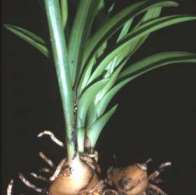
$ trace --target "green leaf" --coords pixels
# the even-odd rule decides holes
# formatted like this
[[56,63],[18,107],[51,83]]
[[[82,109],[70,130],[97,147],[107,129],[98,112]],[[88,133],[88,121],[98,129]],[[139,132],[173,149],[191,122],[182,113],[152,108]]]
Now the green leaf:
[[[163,66],[176,63],[196,63],[196,54],[185,52],[174,51],[172,52],[163,52],[156,54],[155,54],[140,61],[132,65],[120,74],[120,81],[109,90],[104,96],[96,105],[96,112],[98,116],[102,115],[105,111],[114,96],[129,82],[140,76],[145,73]],[[91,115],[93,115],[92,110],[90,110]]]
[[94,19],[94,9],[97,9],[99,6],[100,1],[98,0],[80,0],[79,3],[76,15],[74,21],[73,26],[71,32],[69,43],[69,59],[70,63],[71,77],[74,84],[75,80],[75,79],[77,72],[79,72],[78,68],[81,68],[77,65],[80,63],[80,57],[82,49],[82,44],[83,46],[84,41],[86,41],[86,36],[88,35],[90,28],[91,30],[92,23]]
[[[133,31],[139,27],[140,27],[141,24],[151,19],[155,18],[159,16],[161,12],[161,7],[154,7],[156,8],[151,8],[147,10],[147,11],[140,21],[138,23],[134,29],[133,27]],[[126,60],[127,62],[128,60],[133,54],[144,42],[148,37],[151,34],[147,34],[146,36],[141,37],[137,39],[133,42],[132,43],[129,47],[129,55]],[[121,40],[128,34],[129,30],[127,30],[131,27],[128,26],[126,30],[126,25],[125,27],[124,25],[125,29],[122,29],[121,33],[118,38],[117,41],[118,43]],[[128,25],[131,25],[131,23],[129,24],[128,22]],[[133,22],[132,20],[131,22]]]
[[[143,23],[152,19],[159,17],[161,13],[161,7],[154,7],[156,8],[152,8],[148,10],[147,11],[141,20],[136,26],[133,30],[135,30],[140,27]],[[129,51],[130,55],[129,54],[130,58],[142,45],[146,40],[149,37],[150,33],[146,35],[137,39],[133,42],[132,43],[129,47]]]
[[91,58],[91,61],[90,59],[89,63],[86,67],[79,82],[78,89],[78,94],[81,94],[83,89],[88,85],[90,76],[92,74],[93,66],[94,66],[96,62],[98,57],[100,57],[103,53],[107,46],[107,42],[104,42],[97,51],[96,56],[95,54],[93,58]]
[[115,85],[103,98],[97,106],[97,109],[101,111],[98,112],[104,112],[107,107],[111,101],[112,99],[119,91],[123,87],[129,82],[133,80],[139,76],[152,70],[168,65],[179,63],[196,63],[196,54],[187,52],[172,51],[174,52],[163,52],[156,54],[153,55],[142,60],[131,65],[121,73],[119,78],[120,82]]
[[60,8],[59,1],[55,0],[44,0],[45,9],[49,28],[50,39],[51,43],[54,61],[56,71],[60,94],[61,98],[64,117],[66,125],[66,130],[67,148],[68,160],[71,160],[75,154],[77,147],[77,139],[74,139],[74,136],[76,136],[75,122],[74,109],[74,96],[72,88],[69,65],[67,47],[64,31],[62,24],[60,12]]
[[106,83],[109,80],[107,79],[103,79],[101,80],[96,82],[87,88],[83,93],[79,99],[78,108],[78,115],[77,128],[82,128],[84,127],[87,113],[88,110],[90,105],[91,105],[94,100],[94,99],[97,94],[103,87]]
[[104,113],[109,104],[114,96],[118,93],[121,88],[127,84],[130,80],[129,78],[125,79],[124,79],[116,84],[116,85],[111,88],[103,98],[102,101],[101,100],[97,106],[97,110],[96,110],[100,115]]
[[85,69],[83,75],[82,73],[82,77],[79,84],[78,89],[78,94],[79,96],[88,84],[88,81],[90,77],[93,67],[93,66],[96,62],[96,59],[94,58],[93,57],[89,63],[88,67]]
[[[82,75],[82,79],[80,81],[79,87],[79,91],[83,90],[81,88],[81,87],[84,88],[87,84],[88,83],[87,80],[89,79],[92,69],[96,62],[95,58],[96,59],[101,55],[97,55],[100,49],[98,48],[94,53],[91,58],[87,65],[85,65],[85,69]],[[146,13],[141,20],[137,25],[135,28],[137,28],[141,24],[146,21],[150,19],[154,18],[160,15],[161,9],[160,7],[153,7],[152,5],[152,8],[149,8]],[[139,38],[132,43],[127,50],[129,50],[129,58],[131,57],[131,53],[132,55],[143,43],[147,38],[150,35],[145,35],[147,36],[141,37]],[[130,19],[126,21],[128,22],[125,22],[122,30],[117,41],[118,42],[126,35],[127,35],[129,29],[132,22],[133,18]],[[112,63],[116,60],[115,64],[118,65],[118,64],[122,59],[123,58],[119,58],[119,60],[117,60],[118,56],[115,56]],[[104,51],[106,47],[106,46],[102,49],[101,53],[102,55]],[[95,62],[93,65],[92,62],[93,61]],[[174,6],[174,4],[172,4],[170,5]],[[103,43],[107,44],[107,42],[105,42]],[[83,63],[82,67],[84,65]],[[83,69],[83,67],[80,68]],[[85,79],[85,83],[84,81]],[[87,78],[88,76],[88,79]]]
[[108,122],[109,120],[112,116],[116,110],[117,109],[117,105],[114,106],[107,112],[103,115],[97,120],[89,127],[87,128],[88,130],[87,135],[90,141],[92,148],[94,148],[96,144],[100,134],[101,134],[101,132],[104,127]]
[[67,23],[68,17],[68,2],[67,1],[69,0],[60,0],[61,15],[63,28],[65,29]]
[[138,2],[134,4],[127,7],[114,16],[103,25],[93,36],[86,44],[85,48],[85,52],[83,56],[82,64],[86,64],[87,60],[89,60],[89,57],[95,49],[99,47],[99,46],[113,35],[125,22],[131,18],[136,16],[144,12],[150,8],[155,7],[177,6],[178,4],[172,1],[158,0],[143,0],[145,1]]
[[[79,86],[79,91],[83,91],[81,90],[88,84],[90,76],[92,72],[93,67],[96,62],[97,61],[93,58],[86,67],[86,71],[85,69],[83,76],[82,74],[81,84]],[[147,12],[136,27],[135,28],[139,27],[139,25],[148,20],[156,17],[160,15],[161,9],[160,7],[156,7],[148,10]],[[129,53],[132,53],[129,55],[129,59],[131,55],[132,54],[139,48],[149,35],[146,35],[146,36],[139,38],[132,43],[129,48]],[[126,37],[125,36],[129,31],[131,25],[133,21],[133,19],[129,19],[124,25],[117,40],[118,43],[122,38]],[[115,68],[121,60],[116,60],[118,59],[117,55],[109,64],[106,69],[108,69],[108,71],[113,71],[113,68]],[[104,52],[105,47],[102,48],[104,49],[100,48],[101,50],[100,54],[96,55],[96,59],[97,58]],[[98,51],[99,53],[99,50]]]
[[119,44],[110,54],[105,57],[97,67],[90,78],[91,82],[98,77],[103,74],[104,71],[109,63],[117,56],[118,56],[119,62],[123,60],[126,56],[127,57],[130,51],[130,45],[137,39],[156,31],[161,29],[175,24],[193,20],[196,20],[196,17],[186,16],[180,16],[176,15],[178,16],[171,16],[154,19],[145,23],[136,30],[132,32],[129,33]]
[[121,79],[125,77],[129,77],[134,75],[138,75],[139,76],[145,73],[163,66],[176,63],[196,63],[196,54],[187,52],[172,51],[174,52],[162,52],[145,58],[131,65],[124,70],[120,75],[119,79]]
[[122,29],[118,37],[116,42],[118,43],[125,35],[127,35],[130,29],[133,22],[133,18],[132,18],[129,20],[124,24]]
[[42,38],[31,32],[30,31],[18,26],[9,24],[7,24],[6,23],[5,28],[16,35],[20,38],[28,43],[38,50],[47,57],[49,57],[49,52],[45,42]]
[[95,100],[95,105],[99,103],[102,99],[105,94],[109,91],[116,81],[121,71],[125,64],[126,63],[122,63],[111,75],[108,82],[107,83],[103,88],[103,89],[100,90],[97,94]]
[[99,117],[104,113],[100,111],[99,107],[99,103],[102,102],[103,99],[105,95],[113,86],[117,80],[120,73],[125,64],[126,63],[122,63],[110,76],[111,77],[106,77],[109,79],[103,88],[99,90],[99,91],[96,95],[92,103],[88,113],[88,117],[87,119],[88,125],[90,125]]

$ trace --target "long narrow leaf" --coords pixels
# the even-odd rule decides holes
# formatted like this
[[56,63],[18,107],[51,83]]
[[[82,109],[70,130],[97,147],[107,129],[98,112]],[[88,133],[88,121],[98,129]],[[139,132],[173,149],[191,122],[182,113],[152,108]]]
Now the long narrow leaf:
[[49,57],[49,52],[45,42],[42,38],[26,29],[23,28],[15,25],[6,24],[5,27],[8,30],[13,33],[17,36],[31,45],[38,50],[47,57]]
[[142,72],[145,73],[151,70],[167,65],[177,63],[196,63],[196,54],[187,52],[172,51],[174,52],[162,52],[151,56],[141,60],[140,61],[133,64],[126,68],[120,75],[119,79],[129,76],[137,74]]
[[130,29],[133,22],[133,18],[130,19],[124,24],[122,29],[118,37],[116,42],[118,43],[123,37],[124,39],[124,35],[125,37],[128,33]]
[[96,110],[99,115],[103,114],[111,101],[114,96],[119,92],[121,88],[125,86],[130,80],[129,78],[125,79],[124,79],[118,83],[103,97],[102,102],[101,100],[97,106],[97,110]]
[[93,84],[85,90],[83,94],[81,96],[79,100],[78,107],[78,116],[77,127],[79,128],[83,128],[85,123],[87,112],[95,97],[100,90],[105,85],[108,80],[109,79],[104,79],[102,80],[97,82]]
[[88,113],[87,124],[90,125],[98,118],[102,115],[102,112],[98,112],[100,111],[98,107],[99,107],[99,103],[102,102],[102,101],[104,97],[113,86],[116,82],[121,71],[125,64],[126,63],[122,63],[110,76],[109,80],[108,81],[103,88],[99,90],[99,91],[96,95],[92,103]]
[[196,17],[186,16],[180,16],[176,15],[178,16],[171,16],[154,19],[151,21],[147,22],[141,26],[141,27],[127,35],[126,39],[123,40],[109,55],[105,57],[101,63],[99,64],[97,68],[93,73],[90,79],[91,79],[91,82],[102,74],[110,61],[116,56],[119,56],[119,59],[123,60],[129,53],[129,45],[133,44],[131,43],[133,42],[139,38],[161,29],[175,24],[193,20],[196,20]]
[[64,116],[66,124],[67,146],[68,159],[71,160],[77,151],[76,144],[77,146],[77,140],[73,139],[76,135],[74,113],[74,104],[73,93],[71,83],[70,71],[69,66],[68,58],[67,47],[64,35],[64,31],[61,20],[59,1],[55,0],[44,0],[44,2],[49,29],[50,35],[53,54],[55,65],[57,76],[59,87],[61,97]]
[[78,86],[78,94],[79,96],[88,84],[88,81],[92,72],[93,66],[96,62],[96,59],[94,58],[93,57],[89,63],[89,66],[85,69],[83,75],[82,73],[82,77]]
[[116,84],[102,99],[97,105],[97,109],[96,111],[101,114],[104,112],[114,96],[129,82],[140,76],[145,73],[158,68],[168,65],[179,63],[179,64],[184,63],[196,63],[196,54],[185,52],[174,51],[172,52],[163,52],[156,54],[153,55],[131,65],[120,74],[120,78],[118,79],[122,80]]
[[94,9],[98,9],[97,8],[99,5],[99,0],[92,0],[94,1],[88,0],[81,0],[79,3],[79,4],[76,16],[74,20],[73,29],[72,27],[69,43],[69,56],[70,66],[72,81],[74,84],[76,75],[79,70],[76,70],[79,68],[78,64],[80,60],[81,50],[82,52],[82,46],[85,40],[85,38],[91,28],[92,23],[94,16]]
[[114,106],[107,112],[96,121],[89,127],[87,128],[88,130],[87,134],[90,141],[92,147],[94,148],[100,135],[102,130],[112,116],[116,110],[117,109],[117,105]]
[[[159,17],[161,13],[161,7],[154,7],[156,8],[152,8],[148,10],[141,20],[136,26],[134,30],[141,26],[142,24],[143,23],[152,19]],[[133,42],[132,43],[129,47],[129,51],[130,55],[129,54],[130,58],[141,46],[146,40],[149,37],[150,33],[146,35],[137,39]]]
[[[80,82],[79,89],[79,94],[82,90],[88,83],[92,70],[93,67],[96,62],[97,61],[93,58],[86,67],[86,69],[83,74]],[[142,23],[153,18],[155,18],[159,16],[161,12],[161,8],[160,7],[156,7],[148,10],[139,23],[135,28],[139,27],[141,23]],[[133,53],[140,47],[147,38],[150,35],[146,35],[146,36],[136,39],[129,47],[129,54],[130,52],[129,59]],[[133,19],[129,19],[124,25],[121,31],[117,40],[117,42],[118,42],[128,34],[130,27],[133,21]],[[107,67],[108,71],[113,71],[111,70],[116,67],[121,60],[121,57],[118,61],[118,56],[114,56],[116,57],[110,62]],[[103,47],[101,55],[102,54],[104,50],[103,50],[104,48]],[[96,56],[99,57],[100,55]]]
[[68,0],[60,0],[61,15],[63,28],[65,29],[67,23],[68,17]]
[[[150,20],[159,16],[161,12],[161,8],[159,7],[154,7],[156,8],[152,8],[148,10],[136,26],[132,31],[133,31],[138,28],[139,28],[141,24],[149,20]],[[133,43],[129,45],[128,52],[129,54],[126,60],[127,62],[128,60],[144,42],[148,37],[150,34],[150,33],[142,37],[140,37],[136,39],[132,42]],[[129,32],[125,33],[124,31],[124,33],[120,40],[122,40],[128,33]],[[122,56],[120,56],[118,60],[118,62],[121,62],[122,58]],[[110,65],[109,66],[108,64],[107,69],[110,69]],[[118,42],[119,42],[118,38],[117,41]],[[127,55],[123,56],[123,57],[127,57],[125,56]],[[118,58],[117,56],[116,58]],[[116,65],[118,65],[117,63]],[[126,55],[126,52],[125,53]]]
[[155,7],[162,7],[173,6],[177,6],[178,4],[172,1],[158,0],[143,0],[145,1],[138,2],[124,9],[114,16],[103,25],[93,36],[87,43],[85,48],[85,52],[83,56],[82,65],[86,64],[86,62],[93,51],[114,34],[127,20],[140,14],[144,12],[150,8]]

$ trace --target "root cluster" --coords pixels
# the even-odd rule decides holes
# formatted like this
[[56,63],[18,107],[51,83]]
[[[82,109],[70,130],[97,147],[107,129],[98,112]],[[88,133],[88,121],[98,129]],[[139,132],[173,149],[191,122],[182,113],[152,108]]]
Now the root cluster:
[[[98,163],[98,155],[96,152],[91,154],[85,153],[78,155],[70,161],[65,160],[67,159],[62,159],[56,167],[53,162],[42,152],[40,152],[39,155],[42,160],[47,164],[47,166],[39,170],[39,174],[32,172],[30,174],[31,177],[40,181],[45,182],[46,186],[44,189],[39,187],[32,183],[21,173],[19,173],[18,178],[25,186],[31,189],[36,193],[42,195],[166,195],[166,193],[155,184],[160,183],[160,174],[164,169],[166,167],[172,164],[169,162],[162,163],[155,171],[149,174],[147,168],[147,164],[152,160],[150,159],[143,163],[136,163],[123,168],[109,168],[106,175],[106,179],[102,177],[103,174],[100,167]],[[7,188],[7,195],[14,195],[15,182],[12,178]],[[51,138],[57,144],[62,147],[62,143]],[[48,175],[48,177],[41,175],[42,172],[44,175]],[[49,134],[47,131],[45,134]]]

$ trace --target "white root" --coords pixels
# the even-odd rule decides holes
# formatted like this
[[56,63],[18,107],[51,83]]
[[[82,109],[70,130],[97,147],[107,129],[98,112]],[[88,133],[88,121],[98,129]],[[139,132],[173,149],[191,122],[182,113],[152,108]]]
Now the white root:
[[19,175],[19,178],[23,184],[30,188],[39,193],[42,193],[43,191],[43,189],[38,187],[37,186],[33,184],[24,177],[23,174],[19,173],[18,177]]
[[64,143],[57,138],[56,137],[52,132],[48,130],[45,130],[43,131],[36,136],[39,138],[40,138],[44,136],[44,135],[48,135],[52,141],[54,143],[61,147],[64,147]]
[[149,189],[150,189],[159,194],[160,195],[167,195],[165,192],[158,187],[152,184],[149,184]]
[[61,160],[56,169],[54,173],[49,179],[50,181],[54,181],[59,174],[66,160],[67,159],[62,159],[64,160]]
[[49,182],[49,180],[47,178],[40,175],[35,174],[37,173],[31,172],[30,174],[33,178],[43,181]]
[[159,167],[158,170],[154,171],[149,177],[150,182],[151,181],[155,181],[163,170],[164,170],[164,168],[172,165],[172,163],[170,162],[166,162],[162,163]]
[[173,164],[170,162],[164,162],[166,163],[162,163],[159,168],[160,169],[162,170],[163,169],[166,167],[171,166]]
[[43,152],[39,152],[39,155],[41,159],[43,159],[52,169],[54,166],[54,162],[53,164],[52,160],[49,159]]
[[7,190],[7,195],[12,195],[13,187],[14,181],[15,180],[11,179],[8,185]]
[[52,171],[50,169],[46,168],[42,168],[38,170],[40,173],[50,173]]

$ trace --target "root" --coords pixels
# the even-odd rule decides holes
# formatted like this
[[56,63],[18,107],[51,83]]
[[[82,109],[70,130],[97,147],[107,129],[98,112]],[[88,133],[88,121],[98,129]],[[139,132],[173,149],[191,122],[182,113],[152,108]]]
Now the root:
[[155,181],[158,177],[160,174],[164,169],[165,168],[172,165],[172,163],[170,162],[164,162],[166,163],[162,163],[159,167],[158,170],[154,171],[149,177],[149,180],[153,182],[155,182]]
[[30,174],[33,178],[43,181],[48,182],[50,181],[46,178],[40,175],[35,174],[37,173],[31,172]]
[[41,193],[44,191],[42,188],[40,188],[33,184],[24,177],[23,174],[19,173],[19,176],[18,176],[22,183],[36,192]]
[[51,168],[54,168],[54,162],[53,164],[52,160],[49,159],[43,152],[39,152],[39,154],[40,158],[46,162]]
[[7,195],[12,195],[13,187],[14,181],[15,180],[11,179],[8,185],[7,190]]
[[66,160],[67,159],[62,159],[64,160],[61,160],[56,169],[54,173],[49,179],[49,181],[54,181],[59,174]]
[[51,173],[51,170],[47,168],[44,167],[44,168],[39,169],[38,171],[41,173]]
[[148,191],[149,189],[149,193],[146,194],[150,195],[152,194],[153,195],[167,195],[165,192],[158,187],[152,184],[149,184]]
[[57,138],[56,137],[52,132],[48,130],[45,130],[43,131],[36,136],[39,138],[40,138],[44,136],[44,135],[48,135],[52,141],[54,143],[61,147],[65,147],[64,146],[63,142],[62,142]]

